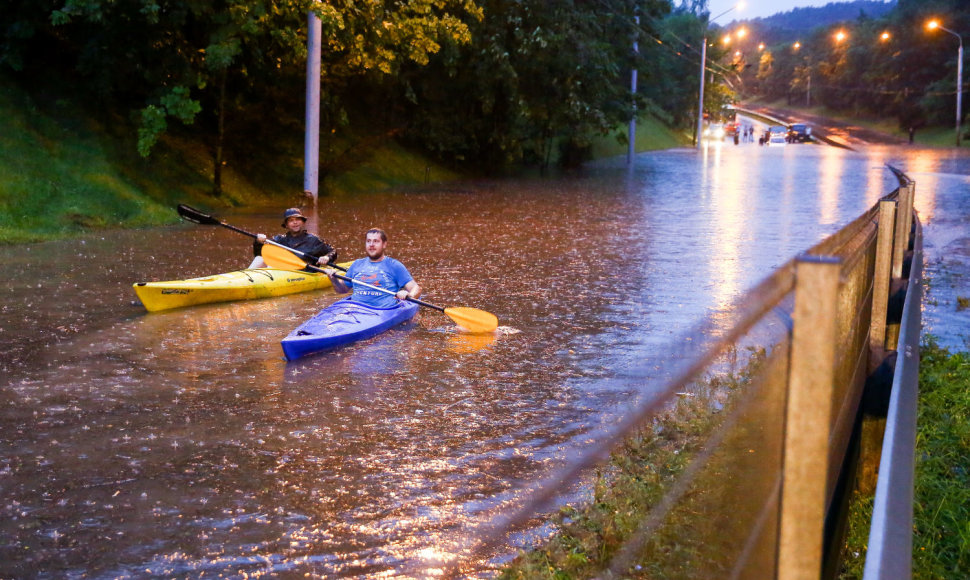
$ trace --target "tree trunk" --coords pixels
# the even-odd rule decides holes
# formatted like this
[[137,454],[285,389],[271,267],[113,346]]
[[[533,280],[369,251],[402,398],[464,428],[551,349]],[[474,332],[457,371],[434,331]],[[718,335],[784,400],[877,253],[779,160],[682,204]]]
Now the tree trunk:
[[223,144],[224,146],[225,103],[226,81],[227,71],[223,70],[220,76],[217,122],[217,138],[214,153],[213,186],[213,196],[218,197],[222,195],[222,169],[224,162]]

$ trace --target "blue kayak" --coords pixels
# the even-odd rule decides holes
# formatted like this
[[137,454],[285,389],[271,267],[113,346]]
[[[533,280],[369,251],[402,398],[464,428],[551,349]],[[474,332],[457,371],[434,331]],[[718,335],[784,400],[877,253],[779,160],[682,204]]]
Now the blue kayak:
[[338,301],[325,308],[295,329],[280,342],[286,359],[291,361],[311,353],[318,352],[372,337],[411,319],[417,313],[418,305],[409,301],[402,302],[390,308],[378,308],[347,298]]

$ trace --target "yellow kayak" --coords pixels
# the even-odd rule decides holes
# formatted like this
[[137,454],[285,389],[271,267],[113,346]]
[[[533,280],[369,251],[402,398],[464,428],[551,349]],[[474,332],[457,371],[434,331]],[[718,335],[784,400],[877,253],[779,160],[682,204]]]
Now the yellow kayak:
[[[148,311],[157,311],[209,303],[265,298],[285,295],[332,287],[329,279],[325,274],[268,268],[242,270],[210,276],[191,279],[155,282],[140,282],[133,284],[133,289],[142,303]],[[346,269],[353,262],[338,264]]]

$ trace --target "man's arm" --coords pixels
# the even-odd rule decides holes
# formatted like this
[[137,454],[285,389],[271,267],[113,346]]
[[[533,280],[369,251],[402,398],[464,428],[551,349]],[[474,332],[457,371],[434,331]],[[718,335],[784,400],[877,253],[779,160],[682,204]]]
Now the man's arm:
[[305,252],[315,257],[319,256],[314,263],[320,266],[324,266],[335,262],[338,254],[335,248],[329,245],[326,241],[319,239],[319,243],[315,245],[312,251]]
[[412,298],[419,298],[422,291],[421,287],[412,279],[402,289],[397,292],[396,297],[400,300],[405,300],[409,297]]
[[324,272],[329,278],[336,293],[343,294],[350,292],[352,288],[343,279],[335,276],[336,270],[332,268],[325,268]]

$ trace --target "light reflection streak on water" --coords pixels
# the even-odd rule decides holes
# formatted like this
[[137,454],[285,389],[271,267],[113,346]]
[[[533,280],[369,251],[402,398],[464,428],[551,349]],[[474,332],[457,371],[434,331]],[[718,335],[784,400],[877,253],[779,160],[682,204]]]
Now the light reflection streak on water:
[[[941,185],[941,164],[939,158],[931,152],[926,151],[911,156],[908,166],[912,168],[910,177],[917,181],[914,203],[922,219],[927,223],[933,223],[937,212],[937,192]],[[962,178],[966,184],[969,179],[966,175],[958,176],[951,174],[945,176],[952,178]]]
[[[833,224],[837,223],[839,203],[846,191],[846,187],[844,183],[844,160],[846,156],[845,152],[835,148],[823,147],[821,165],[819,169],[820,185],[817,191],[820,200],[821,220],[822,224]],[[810,195],[817,193],[809,189],[805,194]]]
[[[695,151],[675,151],[640,156],[634,169],[607,165],[564,180],[481,183],[448,188],[323,201],[321,226],[345,256],[359,255],[361,231],[378,223],[391,231],[391,249],[409,265],[433,303],[479,307],[497,314],[501,324],[520,333],[478,337],[457,334],[448,318],[425,309],[410,325],[341,351],[286,364],[277,341],[334,297],[326,292],[149,314],[132,305],[132,281],[187,277],[230,270],[249,262],[248,241],[220,228],[183,227],[165,231],[119,232],[86,241],[0,249],[0,261],[10,276],[0,317],[5,384],[0,392],[0,534],[12,540],[0,549],[0,575],[16,576],[41,560],[61,566],[52,573],[114,577],[149,569],[162,576],[305,574],[379,577],[440,567],[436,560],[460,554],[461,540],[494,514],[517,502],[520,488],[587,444],[590,431],[622,410],[640,389],[615,380],[688,326],[858,214],[895,186],[893,176],[872,171],[876,161],[899,156],[934,174],[955,172],[908,150],[879,151],[870,156],[812,146],[771,147],[725,144]],[[917,208],[925,197],[940,205],[928,182],[965,191],[966,178],[934,177],[918,182]],[[224,216],[250,231],[278,222],[278,207],[256,215]],[[831,189],[816,172],[831,162],[847,182]],[[815,193],[827,187],[838,196],[830,208]],[[962,205],[948,206],[934,213],[959,219]],[[111,552],[95,550],[110,538]],[[32,268],[42,254],[45,269]]]
[[738,163],[734,160],[728,163],[722,163],[720,153],[715,158],[711,192],[708,198],[709,215],[715,219],[712,238],[713,245],[707,253],[714,308],[721,309],[737,295],[739,272],[737,262],[739,258],[736,250],[744,228],[743,223],[744,201],[746,178],[751,178],[746,173],[744,164]]

